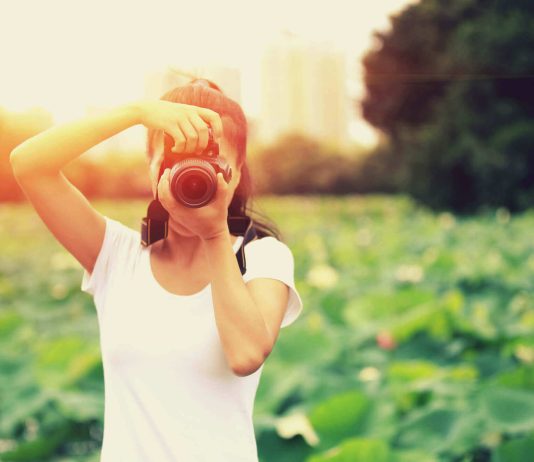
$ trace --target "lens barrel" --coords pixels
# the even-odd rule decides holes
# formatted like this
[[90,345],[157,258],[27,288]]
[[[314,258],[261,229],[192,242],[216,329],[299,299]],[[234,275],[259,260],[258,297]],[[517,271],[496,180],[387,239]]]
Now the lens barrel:
[[203,206],[210,202],[216,192],[217,186],[217,178],[215,169],[207,160],[188,158],[177,162],[172,168],[170,174],[170,188],[174,198],[185,206],[193,208],[198,208]]

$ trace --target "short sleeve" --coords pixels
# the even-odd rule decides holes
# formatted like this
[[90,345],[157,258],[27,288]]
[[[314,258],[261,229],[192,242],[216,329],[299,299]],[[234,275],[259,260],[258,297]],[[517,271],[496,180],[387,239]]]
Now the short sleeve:
[[101,306],[102,299],[113,272],[118,262],[126,256],[135,239],[135,231],[129,228],[117,221],[106,216],[104,216],[106,223],[104,238],[92,272],[90,273],[84,268],[81,286],[81,290],[92,295],[97,309]]
[[272,236],[268,236],[249,242],[245,247],[246,271],[243,277],[245,283],[256,278],[269,278],[279,280],[285,283],[289,288],[289,298],[284,317],[282,321],[281,328],[285,327],[293,323],[298,317],[302,311],[303,307],[302,300],[295,285],[294,278],[294,258],[291,249],[284,243]]

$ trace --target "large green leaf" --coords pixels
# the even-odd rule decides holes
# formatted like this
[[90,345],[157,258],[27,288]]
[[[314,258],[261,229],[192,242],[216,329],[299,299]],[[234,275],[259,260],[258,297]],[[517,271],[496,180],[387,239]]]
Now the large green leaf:
[[494,380],[498,384],[508,388],[521,388],[525,390],[530,390],[534,389],[534,365],[526,365],[503,372],[497,375]]
[[374,439],[356,438],[352,438],[342,442],[341,444],[321,454],[310,456],[305,462],[392,462],[392,455],[388,445],[385,441]]
[[400,447],[410,448],[421,448],[426,450],[430,453],[437,453],[449,446],[451,440],[455,438],[460,418],[460,414],[456,411],[444,408],[436,408],[432,409],[425,409],[416,413],[401,427],[397,442]]
[[425,451],[417,450],[409,450],[405,451],[395,451],[393,454],[393,462],[438,462],[438,458],[436,456],[432,455]]
[[321,439],[325,439],[327,443],[338,442],[347,437],[355,436],[364,430],[364,426],[371,404],[370,398],[362,392],[358,390],[349,390],[332,396],[313,407],[309,415],[309,420]]
[[480,395],[481,405],[490,422],[496,430],[504,432],[518,432],[534,430],[534,393],[525,390],[491,386],[482,390]]
[[492,457],[491,462],[528,462],[534,460],[534,437],[509,441],[498,447]]

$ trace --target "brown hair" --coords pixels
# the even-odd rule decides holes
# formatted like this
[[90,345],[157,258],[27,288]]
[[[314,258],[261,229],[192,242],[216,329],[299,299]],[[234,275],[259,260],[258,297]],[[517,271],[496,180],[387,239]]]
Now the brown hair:
[[[252,218],[259,238],[271,235],[281,241],[283,236],[275,224],[262,213],[252,209],[251,204],[253,200],[253,184],[246,158],[247,144],[247,122],[245,114],[239,104],[224,94],[220,87],[206,79],[195,79],[185,85],[176,87],[164,94],[160,99],[167,101],[197,106],[213,110],[219,114],[223,123],[224,136],[231,146],[233,146],[237,153],[236,165],[241,171],[240,180],[228,209],[228,216],[247,216]],[[146,146],[147,154],[151,160],[154,154],[154,138],[156,133],[156,129],[148,128]]]

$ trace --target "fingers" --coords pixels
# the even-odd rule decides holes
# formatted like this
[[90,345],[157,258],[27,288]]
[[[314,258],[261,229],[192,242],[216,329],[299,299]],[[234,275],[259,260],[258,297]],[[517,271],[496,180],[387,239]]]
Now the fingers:
[[176,122],[168,126],[165,130],[174,140],[174,145],[171,152],[191,154],[203,152],[207,146],[209,141],[209,132],[208,128],[211,127],[213,133],[214,141],[220,143],[223,136],[223,126],[221,118],[217,112],[205,108],[197,107],[194,110],[181,114]]
[[225,180],[222,173],[218,171],[217,176],[217,187],[218,193],[217,195],[220,200],[224,200],[222,199],[225,198],[227,190],[228,190],[228,184]]
[[197,131],[193,125],[187,117],[183,117],[179,122],[180,127],[182,131],[185,135],[186,139],[185,149],[182,151],[188,154],[192,154],[196,152],[199,138]]
[[203,120],[197,113],[191,114],[190,120],[197,132],[199,137],[198,142],[197,148],[200,154],[207,146],[209,138],[209,133],[207,124]]
[[159,200],[166,210],[170,212],[170,207],[171,209],[172,202],[170,198],[170,185],[169,181],[170,169],[166,168],[160,178],[159,182],[157,186],[158,196]]
[[201,109],[197,111],[198,115],[207,123],[213,128],[213,135],[215,139],[219,144],[223,136],[223,125],[222,120],[220,116],[217,112],[205,108],[201,108]]
[[174,152],[181,152],[185,149],[186,143],[186,138],[183,133],[181,129],[178,125],[173,125],[168,127],[165,131],[167,133],[174,139],[174,145],[171,150]]
[[163,200],[165,191],[164,190],[165,183],[168,172],[169,168],[165,169],[160,178],[157,185],[157,190],[160,201]]

